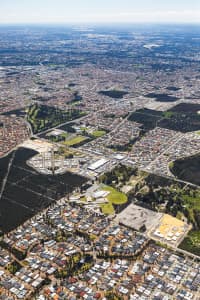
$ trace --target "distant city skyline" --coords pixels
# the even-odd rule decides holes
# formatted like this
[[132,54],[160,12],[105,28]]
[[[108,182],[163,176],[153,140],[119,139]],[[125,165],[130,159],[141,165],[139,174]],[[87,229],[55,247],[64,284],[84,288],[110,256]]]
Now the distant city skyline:
[[121,1],[113,0],[60,0],[7,0],[0,0],[0,24],[14,24],[31,23],[35,24],[48,23],[62,24],[66,23],[200,23],[200,0],[170,0],[166,1],[158,0],[142,0],[138,1],[134,0],[125,0]]

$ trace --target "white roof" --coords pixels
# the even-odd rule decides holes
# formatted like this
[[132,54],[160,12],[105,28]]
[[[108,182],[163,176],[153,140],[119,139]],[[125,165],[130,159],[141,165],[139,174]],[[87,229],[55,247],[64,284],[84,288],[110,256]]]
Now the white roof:
[[103,158],[99,160],[89,166],[88,165],[88,169],[93,170],[95,170],[102,166],[108,162],[108,159]]
[[94,198],[98,198],[105,197],[110,193],[107,191],[100,190],[102,191],[98,191],[93,194]]
[[121,160],[125,158],[125,156],[121,154],[118,154],[113,157],[117,159],[117,160]]

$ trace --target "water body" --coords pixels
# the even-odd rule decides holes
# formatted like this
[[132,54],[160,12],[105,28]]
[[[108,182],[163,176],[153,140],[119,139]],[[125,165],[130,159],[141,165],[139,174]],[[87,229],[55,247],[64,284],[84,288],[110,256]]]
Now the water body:
[[[88,180],[85,178],[68,172],[61,175],[43,175],[33,169],[26,164],[26,161],[38,153],[37,152],[29,149],[19,148],[16,152],[9,174],[2,198],[0,200],[0,229],[4,232],[8,232],[21,224],[25,221],[33,216],[68,193],[72,192],[75,188],[80,186]],[[8,165],[13,153],[12,153],[0,160],[0,187],[2,186],[3,178],[5,177],[8,167]]]

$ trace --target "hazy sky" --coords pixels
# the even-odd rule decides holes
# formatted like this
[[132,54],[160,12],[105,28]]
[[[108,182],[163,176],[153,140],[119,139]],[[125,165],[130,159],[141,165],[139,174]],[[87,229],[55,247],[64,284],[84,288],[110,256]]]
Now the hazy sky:
[[164,22],[170,22],[191,23],[196,22],[200,23],[200,0],[0,0],[0,23],[81,23],[93,23],[124,22],[128,23],[143,22],[155,22],[159,23]]

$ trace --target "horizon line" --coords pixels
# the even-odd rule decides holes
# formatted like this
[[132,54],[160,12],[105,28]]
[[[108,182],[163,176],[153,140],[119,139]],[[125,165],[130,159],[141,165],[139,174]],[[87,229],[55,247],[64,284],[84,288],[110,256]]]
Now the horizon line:
[[80,22],[76,21],[74,22],[18,22],[14,23],[10,22],[0,22],[0,26],[15,26],[20,25],[18,26],[25,25],[54,25],[58,26],[59,25],[72,25],[70,26],[80,25],[84,26],[87,25],[110,25],[108,26],[117,25],[200,25],[200,21],[188,22],[170,22],[172,21],[166,22],[152,22],[148,21],[138,22],[122,22],[124,21],[118,22],[100,22],[102,21],[96,22]]

